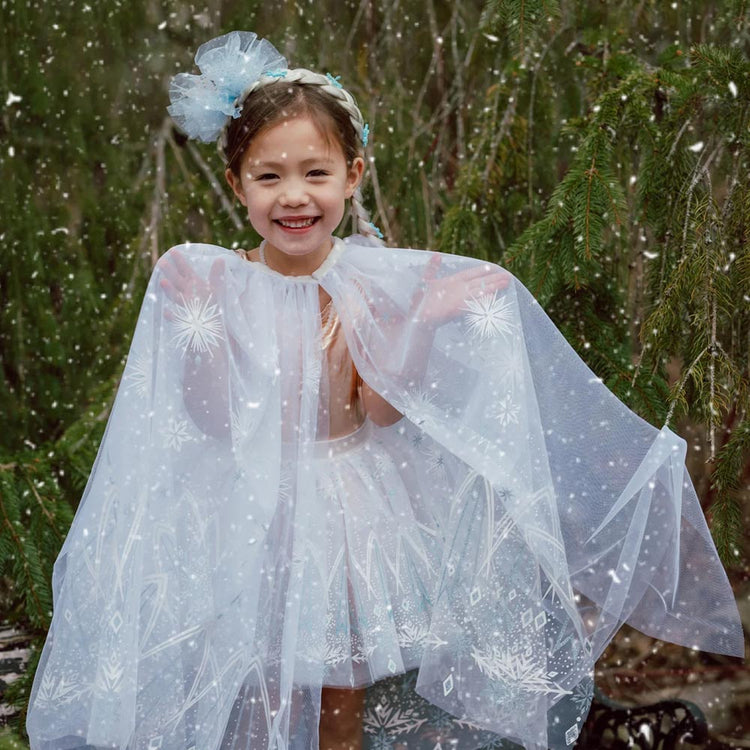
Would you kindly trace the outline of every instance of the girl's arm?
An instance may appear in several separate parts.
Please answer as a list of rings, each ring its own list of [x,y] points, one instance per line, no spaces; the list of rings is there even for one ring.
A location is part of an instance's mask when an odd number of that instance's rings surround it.
[[[362,402],[366,413],[369,419],[379,426],[389,426],[400,420],[404,415],[400,412],[362,380],[361,390]]]
[[[491,264],[487,264],[446,276],[438,277],[441,264],[441,256],[435,253],[425,268],[421,282],[412,301],[408,315],[408,343],[404,343],[404,357],[400,365],[400,375],[416,382],[421,382],[433,346],[437,329],[444,323],[460,314],[469,298],[484,295],[491,295],[509,285],[510,277],[505,271]],[[362,380],[361,389],[362,402],[368,417],[379,426],[389,426],[402,418],[403,414],[366,383]],[[402,321],[398,327],[405,326]]]
[[[182,388],[185,407],[193,422],[204,434],[217,438],[223,438],[230,434],[228,378],[229,363],[226,347],[216,346],[209,352],[186,352]],[[208,281],[201,278],[195,273],[189,263],[177,249],[173,249],[160,259],[159,264],[164,276],[160,283],[167,296],[177,304],[196,299],[202,302],[217,298],[219,289],[223,286],[224,260],[220,258],[215,260],[210,270]],[[164,314],[169,320],[175,316],[168,309]],[[232,343],[231,338],[227,345]]]

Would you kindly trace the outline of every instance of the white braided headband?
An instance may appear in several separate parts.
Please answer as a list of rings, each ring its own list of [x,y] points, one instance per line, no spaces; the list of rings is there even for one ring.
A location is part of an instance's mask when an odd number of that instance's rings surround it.
[[[239,117],[246,98],[253,91],[283,79],[288,82],[317,85],[346,111],[357,135],[365,148],[369,138],[369,127],[365,122],[353,96],[330,74],[323,75],[303,68],[288,69],[286,59],[266,40],[259,39],[253,32],[234,31],[201,45],[196,53],[195,61],[201,71],[201,75],[179,73],[171,79],[169,91],[171,105],[167,109],[177,125],[187,136],[207,143],[216,140],[219,152],[226,163],[226,135],[231,120]],[[377,240],[382,239],[382,233],[370,220],[369,214],[363,205],[359,186],[352,197],[352,210],[360,233]]]

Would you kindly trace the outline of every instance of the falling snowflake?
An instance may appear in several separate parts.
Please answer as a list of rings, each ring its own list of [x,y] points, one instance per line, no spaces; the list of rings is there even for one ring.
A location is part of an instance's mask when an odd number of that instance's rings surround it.
[[[174,313],[173,323],[176,333],[172,340],[177,342],[183,349],[184,354],[189,347],[192,351],[201,352],[207,352],[221,340],[221,317],[215,304],[211,304],[211,295],[204,301],[196,297],[187,302],[181,294],[182,303]]]
[[[497,403],[495,410],[495,418],[503,427],[508,426],[511,422],[518,424],[519,405],[515,404],[510,396],[506,396]]]
[[[151,365],[151,358],[143,354],[137,354],[128,367],[128,371],[125,376],[125,380],[128,381],[128,389],[133,388],[140,395],[146,395],[148,391],[151,381],[152,370]]]
[[[466,307],[462,308],[465,312],[470,334],[473,338],[483,340],[512,333],[515,327],[511,303],[503,298],[498,298],[495,293],[473,297],[466,301]]]
[[[178,420],[171,418],[167,426],[162,432],[164,436],[164,443],[165,447],[180,451],[183,443],[190,441],[191,437],[188,433],[188,425],[186,421],[182,420]]]

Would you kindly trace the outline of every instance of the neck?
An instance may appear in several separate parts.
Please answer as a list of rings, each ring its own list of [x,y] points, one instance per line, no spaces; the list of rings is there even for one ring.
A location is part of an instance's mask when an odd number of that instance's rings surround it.
[[[283,252],[267,242],[262,243],[263,256],[265,256],[265,262],[268,267],[284,275],[295,276],[311,275],[326,259],[333,247],[333,238],[331,238],[313,252],[298,256],[291,255]]]

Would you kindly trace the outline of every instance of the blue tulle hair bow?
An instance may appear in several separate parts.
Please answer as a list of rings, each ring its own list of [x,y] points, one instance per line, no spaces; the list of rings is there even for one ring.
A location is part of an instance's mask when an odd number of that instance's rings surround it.
[[[233,31],[209,41],[199,47],[194,60],[201,71],[200,75],[181,73],[174,76],[170,83],[169,93],[171,104],[167,109],[178,127],[192,138],[208,143],[216,140],[229,117],[236,118],[240,116],[241,108],[238,99],[257,79],[272,72],[277,76],[279,71],[287,68],[287,60],[266,39],[259,39],[254,32]]]

